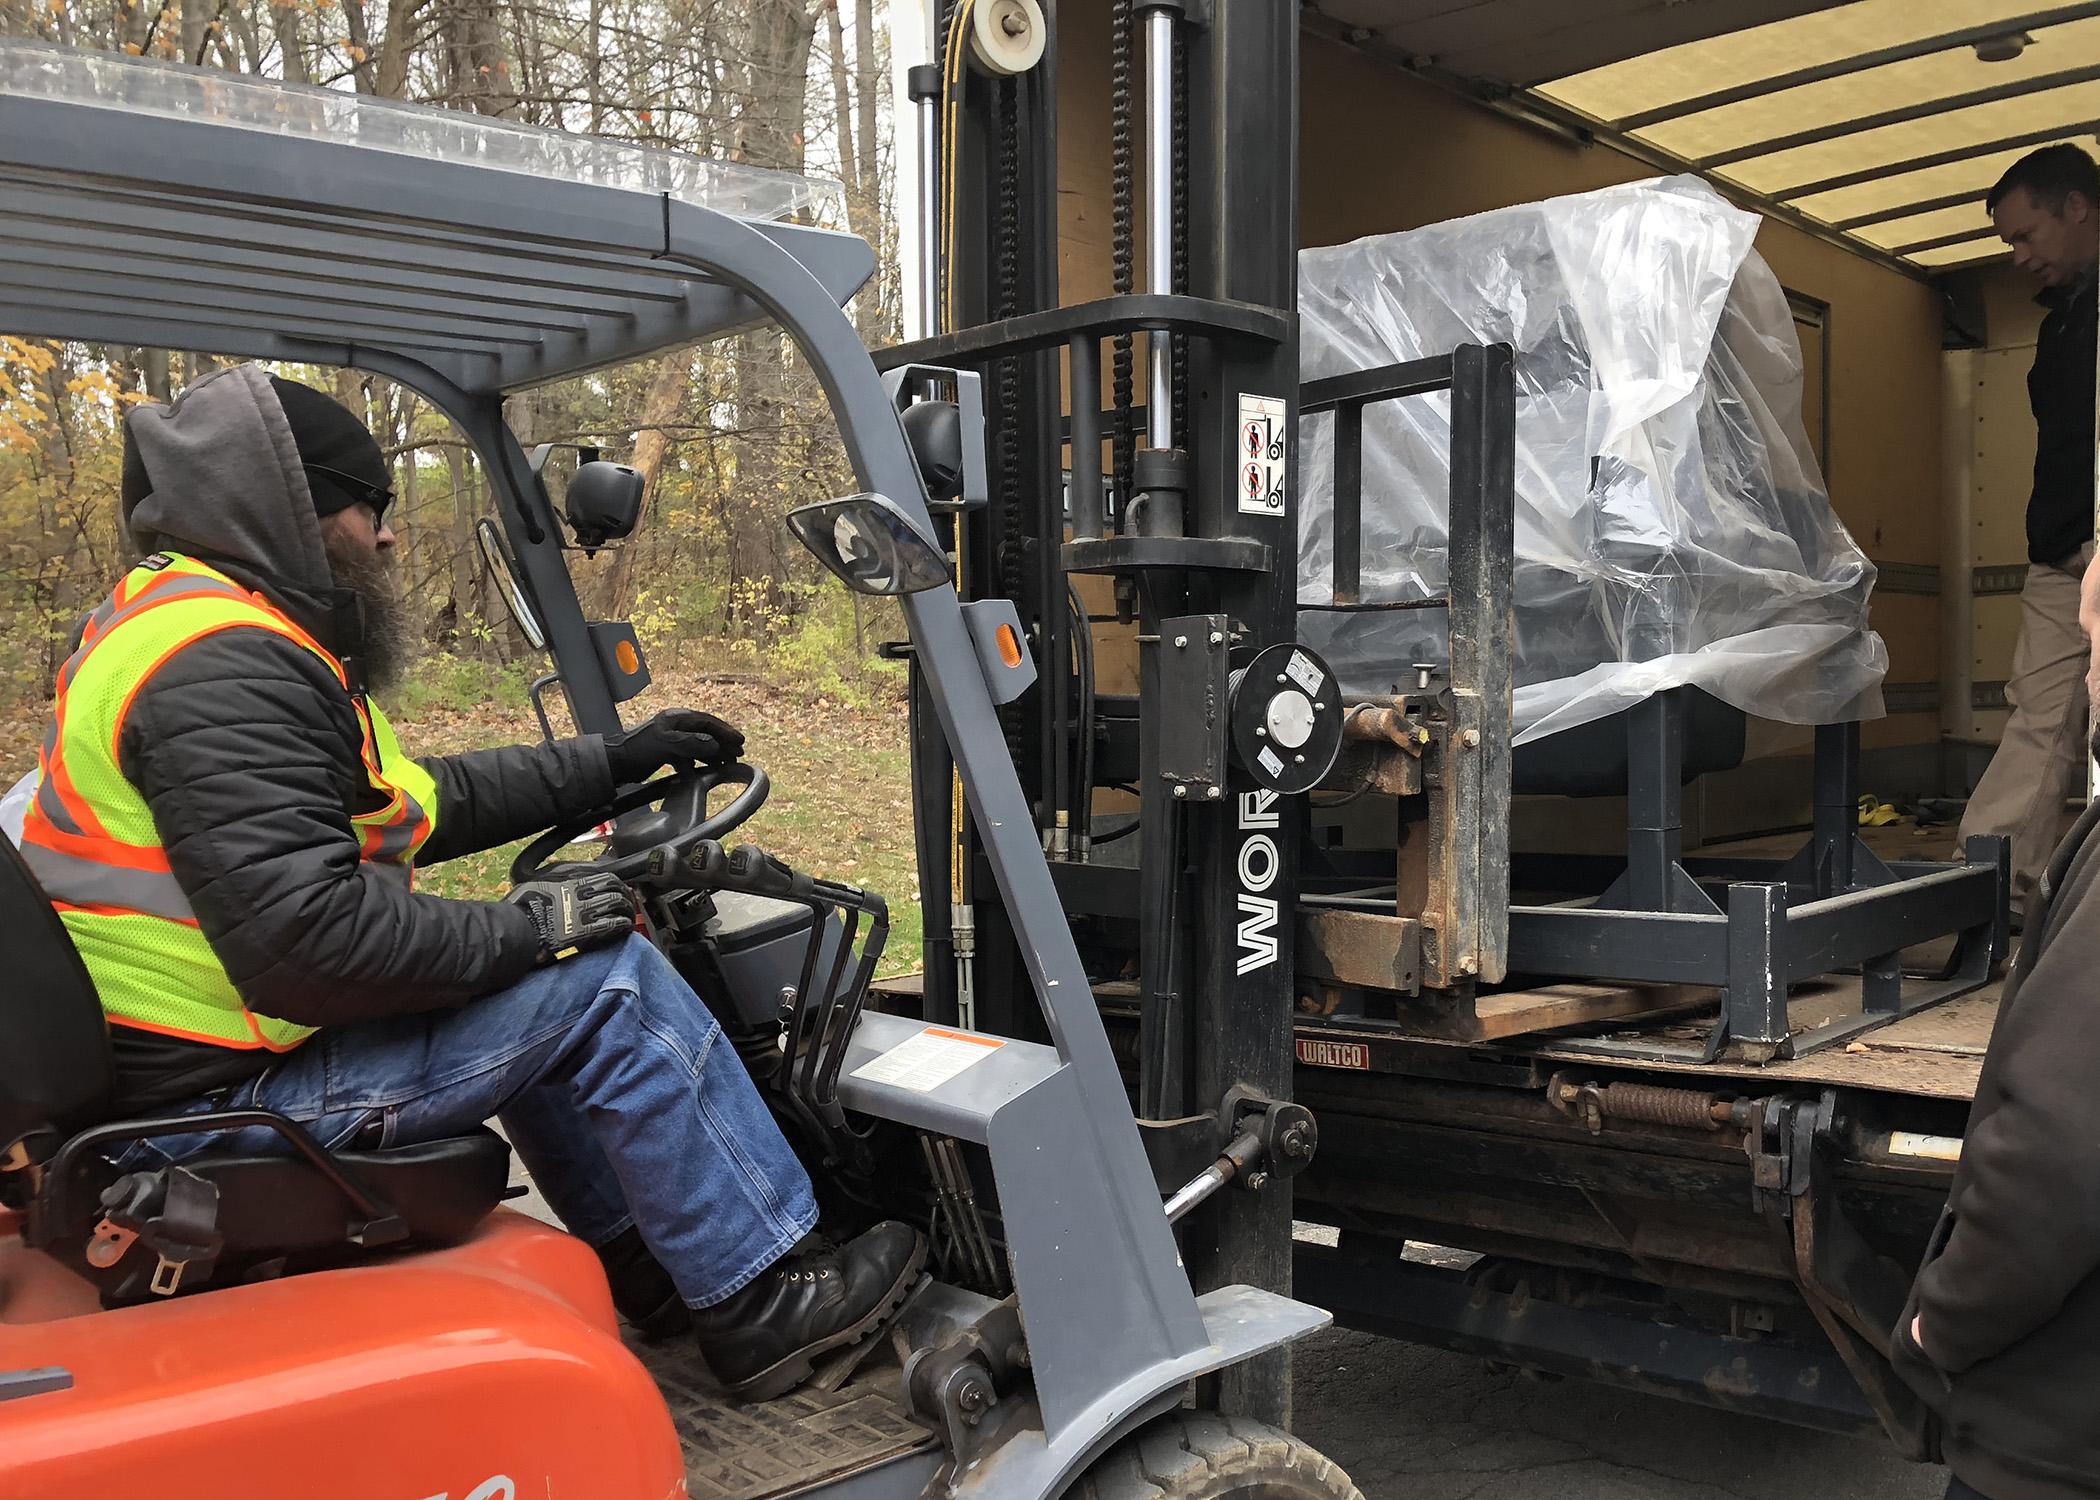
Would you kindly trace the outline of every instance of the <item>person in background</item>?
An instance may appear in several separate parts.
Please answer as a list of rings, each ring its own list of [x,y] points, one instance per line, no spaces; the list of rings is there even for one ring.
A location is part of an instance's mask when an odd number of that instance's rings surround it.
[[[2038,301],[2046,308],[2027,385],[2038,441],[2026,521],[2029,567],[2023,593],[2021,626],[2006,695],[2012,711],[1998,749],[1969,802],[1959,834],[2010,837],[2015,919],[2023,912],[2059,835],[2065,804],[2083,763],[2088,703],[2084,681],[2088,648],[2077,619],[2080,581],[2094,550],[2095,262],[2100,256],[2100,166],[2078,146],[2058,143],[2025,155],[2003,174],[1985,200],[1997,233],[2011,248],[2013,264],[2042,283]]]

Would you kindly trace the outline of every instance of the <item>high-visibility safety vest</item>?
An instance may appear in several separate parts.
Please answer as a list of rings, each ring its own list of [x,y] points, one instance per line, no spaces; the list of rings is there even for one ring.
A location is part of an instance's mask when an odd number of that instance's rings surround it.
[[[41,785],[24,820],[22,851],[78,947],[111,1023],[233,1047],[289,1051],[314,1030],[249,1011],[203,934],[170,865],[146,801],[120,769],[118,745],[132,700],[150,675],[179,650],[215,632],[237,628],[269,629],[314,652],[348,689],[342,664],[272,603],[193,558],[160,554],[131,571],[88,620],[80,643],[59,673],[54,716],[40,755]],[[404,754],[381,711],[360,694],[353,698],[361,723],[364,770],[381,806],[351,816],[365,861],[409,881],[413,858],[434,831],[437,797],[432,777]]]

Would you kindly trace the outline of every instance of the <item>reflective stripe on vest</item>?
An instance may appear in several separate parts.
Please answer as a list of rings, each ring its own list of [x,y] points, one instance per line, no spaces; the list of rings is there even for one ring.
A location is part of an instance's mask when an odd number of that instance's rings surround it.
[[[204,636],[235,628],[268,629],[315,653],[348,689],[341,663],[275,606],[200,562],[179,556],[152,558],[130,573],[85,623],[80,643],[59,673],[54,714],[40,754],[41,783],[24,819],[22,853],[66,923],[113,1023],[236,1047],[287,1050],[305,1039],[313,1029],[249,1012],[200,930],[190,902],[173,874],[145,799],[121,772],[118,747],[126,715],[139,688],[168,657]],[[355,696],[366,781],[381,805],[350,817],[365,862],[408,883],[413,859],[434,830],[436,788],[429,774],[405,755],[379,708]]]

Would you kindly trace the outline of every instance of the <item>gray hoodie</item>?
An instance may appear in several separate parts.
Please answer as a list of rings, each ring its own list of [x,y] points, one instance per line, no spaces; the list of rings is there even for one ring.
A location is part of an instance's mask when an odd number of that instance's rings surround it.
[[[206,561],[264,593],[339,656],[355,655],[361,644],[361,617],[354,596],[334,585],[305,473],[289,426],[266,371],[246,363],[209,374],[186,389],[171,406],[142,405],[127,413],[123,514],[140,552],[175,551]]]

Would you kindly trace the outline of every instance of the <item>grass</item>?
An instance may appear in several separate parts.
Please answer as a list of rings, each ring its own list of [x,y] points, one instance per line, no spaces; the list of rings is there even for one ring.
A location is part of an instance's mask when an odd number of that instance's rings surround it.
[[[878,892],[888,901],[892,928],[878,974],[912,973],[920,966],[923,942],[914,853],[910,836],[907,751],[828,745],[817,753],[814,743],[782,745],[774,735],[752,731],[747,757],[767,770],[775,786],[766,806],[727,843],[752,842],[798,869]],[[529,840],[418,870],[416,889],[450,899],[495,900],[510,888],[509,865]],[[411,730],[399,725],[405,741]]]
[[[892,929],[879,974],[911,972],[921,965],[922,932],[909,798],[909,764],[902,693],[884,694],[884,683],[849,694],[767,681],[755,675],[673,669],[658,671],[654,684],[621,711],[630,725],[670,705],[705,708],[737,724],[747,735],[746,759],[768,771],[773,788],[767,805],[728,842],[753,842],[800,870],[876,891],[888,901]],[[522,694],[531,674],[522,668],[496,669],[456,658],[433,657],[383,703],[410,755],[439,755],[540,739],[540,729]],[[507,893],[509,865],[527,840],[417,871],[417,890],[452,899],[495,900]],[[0,723],[0,791],[33,766],[49,704],[19,704]]]
[[[712,674],[670,670],[622,712],[630,725],[669,705],[703,707],[736,723],[747,735],[745,758],[768,771],[773,789],[766,805],[727,842],[752,842],[798,869],[875,891],[888,901],[892,929],[879,971],[883,975],[914,971],[922,959],[922,932],[909,797],[909,763],[901,702],[866,705],[738,674]],[[475,698],[449,690],[461,678],[448,666],[435,684],[421,674],[413,692],[398,693],[388,712],[411,754],[448,753],[539,738],[533,715],[499,691]],[[418,890],[455,899],[498,900],[509,888],[509,866],[525,841],[418,871]]]

